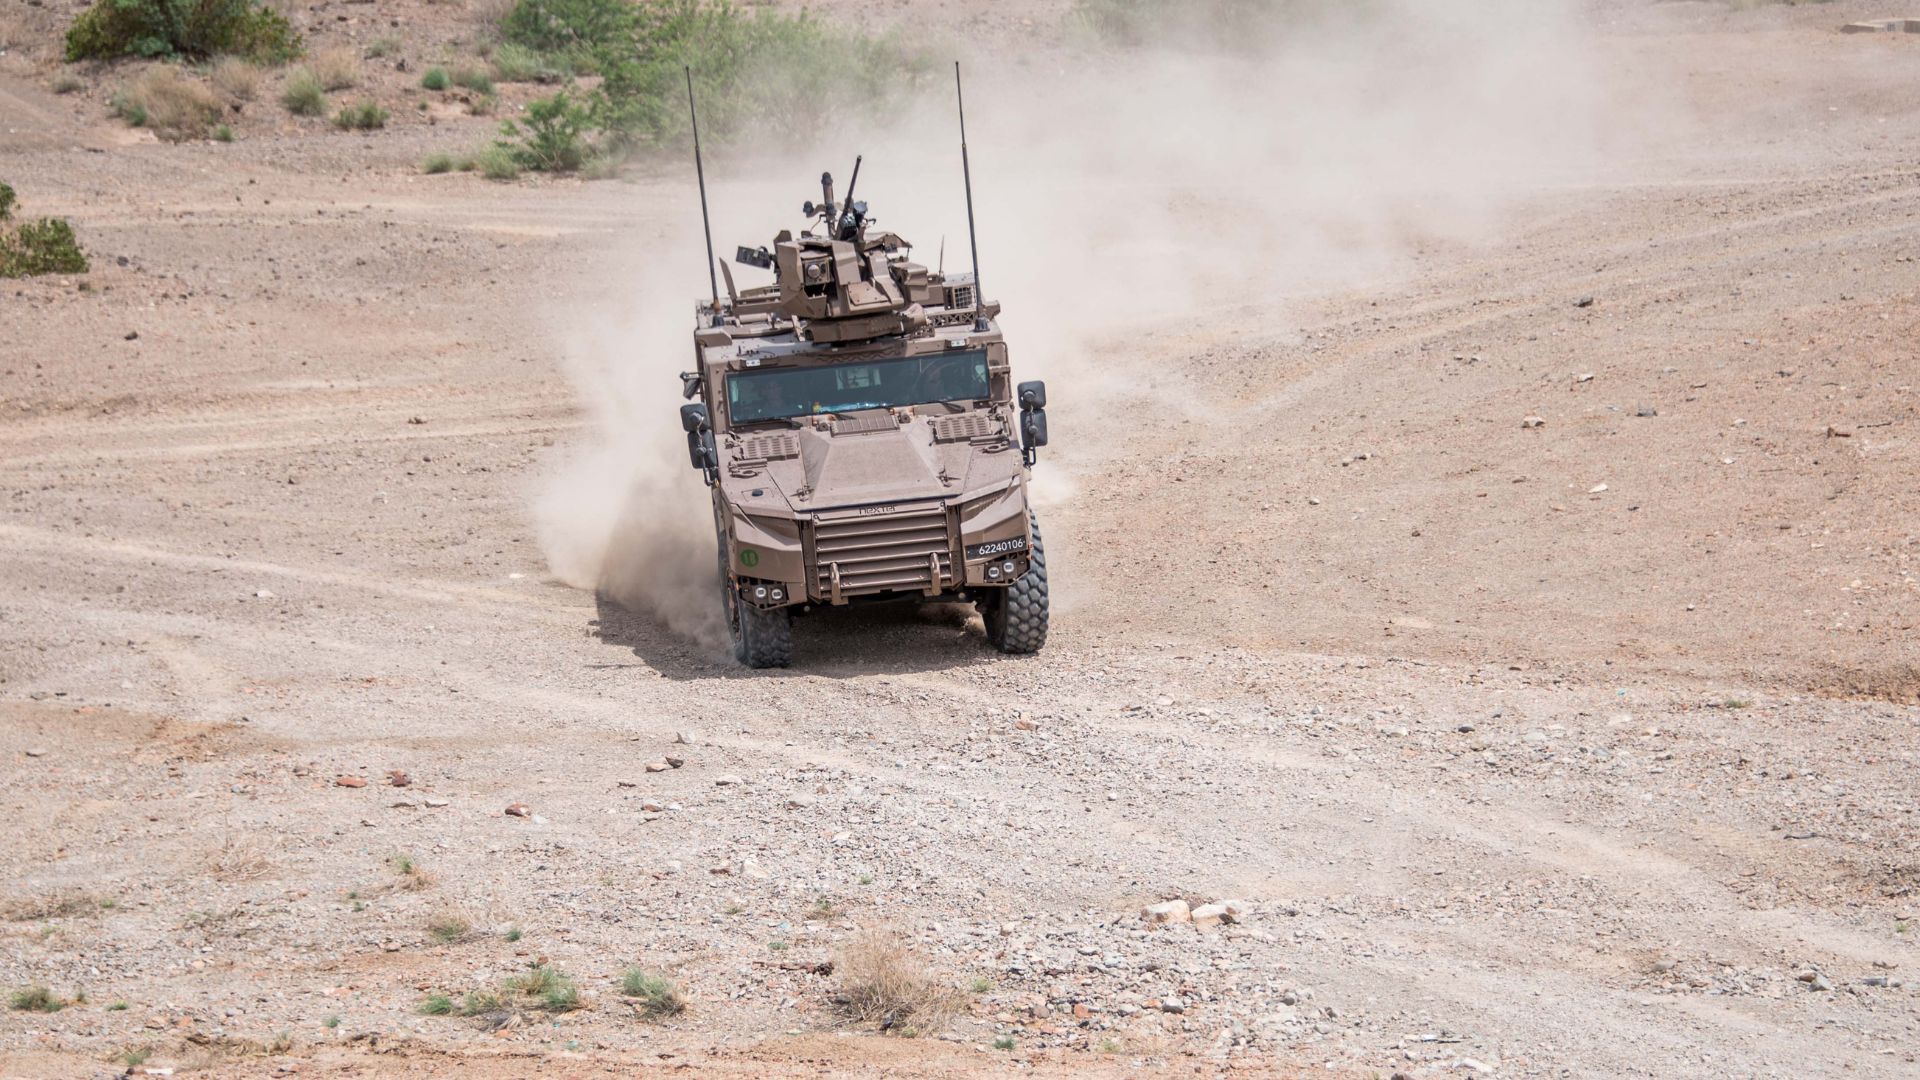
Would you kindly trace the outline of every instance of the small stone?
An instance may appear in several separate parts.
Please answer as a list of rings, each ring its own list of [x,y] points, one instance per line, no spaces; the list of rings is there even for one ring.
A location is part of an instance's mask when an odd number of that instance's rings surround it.
[[[1190,922],[1191,912],[1187,903],[1177,899],[1146,907],[1142,912],[1142,917],[1151,924],[1159,925]]]
[[[256,590],[255,597],[262,599],[277,599],[276,594],[266,589]]]
[[[1573,303],[1576,308],[1588,308],[1594,305],[1595,301],[1595,297],[1591,296],[1582,296]]]
[[[1023,717],[1015,720],[1015,728],[1024,731],[1033,731],[1038,729],[1039,725],[1036,721]]]
[[[42,748],[30,748],[25,751],[26,756],[33,758],[44,757],[48,752]]]
[[[425,806],[431,808],[443,808],[449,805],[449,800],[443,798],[433,797],[426,797],[423,801]]]
[[[696,737],[690,732],[686,731],[678,731],[675,736],[675,743],[683,745],[697,745]]]
[[[650,799],[643,801],[642,807],[643,811],[650,813],[657,813],[665,811],[665,805],[655,800]]]
[[[1217,925],[1223,921],[1226,911],[1224,905],[1216,903],[1202,905],[1191,910],[1189,918],[1192,923],[1197,926],[1210,926]]]
[[[772,875],[751,858],[746,858],[740,861],[738,869],[742,876],[758,880],[768,880]]]
[[[1605,492],[1610,489],[1606,483],[1598,483],[1588,489],[1588,494],[1597,494]]]
[[[139,334],[137,330],[128,330],[124,336],[124,340],[131,341],[139,339]]]
[[[637,781],[625,779],[617,779],[616,782],[617,787],[624,788],[633,788],[637,786]]]
[[[743,783],[742,779],[737,775],[727,774],[715,778],[714,783],[718,786],[732,786],[739,785]]]
[[[509,816],[528,818],[532,816],[532,812],[529,806],[523,803],[516,802],[508,805],[505,809],[504,813]]]
[[[1219,905],[1223,910],[1223,921],[1230,924],[1241,924],[1246,922],[1252,913],[1252,907],[1249,902],[1238,900],[1223,900]]]
[[[362,777],[347,775],[341,775],[336,778],[335,782],[336,786],[347,788],[364,788],[368,782]]]
[[[672,769],[678,769],[683,767],[686,763],[686,759],[682,757],[670,755],[664,758],[665,763]]]
[[[1321,500],[1317,497],[1309,497],[1307,500],[1308,504],[1312,506],[1316,506],[1321,505]]]
[[[1184,1013],[1187,1009],[1187,1004],[1179,996],[1170,995],[1160,1001],[1159,1006],[1160,1011],[1172,1014]]]
[[[785,804],[788,809],[805,809],[812,806],[815,800],[811,795],[800,793],[789,797]]]
[[[1533,414],[1529,414],[1523,418],[1521,425],[1523,429],[1537,429],[1545,426],[1546,421],[1540,416]]]
[[[653,761],[645,764],[645,771],[649,773],[656,773],[668,771],[671,767],[666,761]]]
[[[403,770],[389,770],[386,774],[386,781],[390,786],[399,787],[408,787],[412,782],[409,774]]]

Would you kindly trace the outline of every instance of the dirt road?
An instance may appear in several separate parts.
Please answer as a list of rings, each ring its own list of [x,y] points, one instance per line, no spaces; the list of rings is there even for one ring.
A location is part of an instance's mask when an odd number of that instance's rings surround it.
[[[1914,972],[1920,587],[1920,303],[1920,42],[1840,38],[1854,5],[1735,14],[1690,4],[1595,29],[1619,63],[1680,72],[1706,129],[1588,183],[1529,193],[1486,244],[1421,243],[1367,281],[1169,321],[1105,354],[1131,378],[1100,403],[1139,409],[1125,433],[1056,377],[1050,552],[1072,599],[1040,658],[1001,658],[954,612],[808,618],[793,672],[748,673],[661,622],[555,580],[528,509],[592,425],[560,363],[555,311],[616,304],[628,281],[604,271],[684,214],[690,191],[678,172],[594,183],[416,175],[419,154],[482,117],[379,135],[264,133],[232,145],[134,143],[95,106],[47,92],[42,67],[0,68],[0,167],[33,212],[70,216],[96,264],[86,278],[8,282],[0,299],[0,783],[0,983],[87,998],[56,1013],[0,1013],[0,1074],[106,1075],[127,1048],[209,1075],[601,1075],[687,1067],[722,1075],[1244,1070],[1359,1076],[1909,1076],[1918,1067]],[[941,1037],[903,1040],[840,1026],[825,965],[864,927],[905,933],[970,1003]],[[416,1010],[429,994],[481,991],[543,959],[577,979],[585,1009],[520,1015],[500,1032]],[[629,966],[669,973],[689,1008],[661,1024],[638,1018],[619,990]],[[1240,901],[1236,924],[1148,926],[1144,906]],[[652,362],[669,412],[678,357]]]

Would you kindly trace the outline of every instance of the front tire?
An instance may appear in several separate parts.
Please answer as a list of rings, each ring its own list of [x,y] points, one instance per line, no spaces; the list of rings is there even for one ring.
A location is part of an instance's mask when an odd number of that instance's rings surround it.
[[[991,590],[979,605],[989,642],[998,650],[1008,654],[1027,655],[1037,653],[1045,644],[1049,626],[1049,590],[1046,564],[1041,533],[1036,517],[1030,512],[1029,517],[1031,536],[1029,555],[1030,567],[1027,573],[1008,586]]]
[[[793,655],[791,611],[785,607],[769,610],[757,608],[743,601],[736,590],[729,568],[728,550],[723,532],[719,539],[719,560],[720,582],[734,656],[739,663],[753,669],[784,668],[791,665]]]

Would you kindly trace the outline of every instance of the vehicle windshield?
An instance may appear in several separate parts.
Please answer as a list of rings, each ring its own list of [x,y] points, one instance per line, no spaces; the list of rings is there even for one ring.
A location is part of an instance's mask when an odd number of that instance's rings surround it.
[[[970,401],[988,398],[991,393],[986,351],[976,350],[842,365],[732,373],[726,379],[728,414],[733,425],[790,417],[952,401]]]

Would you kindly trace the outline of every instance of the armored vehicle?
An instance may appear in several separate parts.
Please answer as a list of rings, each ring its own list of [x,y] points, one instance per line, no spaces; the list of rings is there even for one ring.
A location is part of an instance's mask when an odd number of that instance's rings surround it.
[[[853,200],[860,169],[857,160],[844,200],[836,200],[832,175],[822,175],[822,201],[801,208],[810,225],[798,235],[782,230],[769,247],[739,248],[735,261],[774,274],[773,284],[741,289],[725,264],[726,295],[698,305],[693,370],[683,373],[682,421],[691,460],[711,489],[723,599],[736,659],[752,667],[787,666],[793,658],[792,617],[820,607],[890,601],[971,602],[981,611],[988,641],[1009,654],[1040,650],[1048,631],[1048,582],[1041,536],[1028,496],[1028,473],[1047,438],[1045,384],[1013,381],[1008,346],[995,322],[1001,307],[979,295],[977,272],[946,274],[913,261],[907,240],[877,228],[865,202]]]

